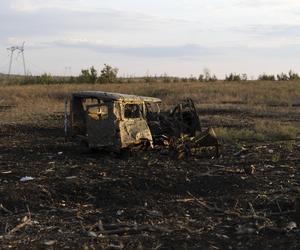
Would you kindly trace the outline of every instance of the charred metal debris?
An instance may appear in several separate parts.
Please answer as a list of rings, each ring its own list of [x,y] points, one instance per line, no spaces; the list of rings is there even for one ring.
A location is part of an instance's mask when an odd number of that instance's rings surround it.
[[[203,130],[193,100],[189,98],[182,101],[170,110],[163,112],[160,109],[161,100],[157,98],[97,91],[84,91],[73,94],[70,103],[70,112],[68,121],[67,106],[67,101],[65,105],[65,132],[67,137],[91,149],[98,148],[104,148],[115,152],[119,152],[125,149],[144,147],[150,148],[162,146],[168,147],[176,152],[178,158],[188,157],[194,149],[205,147],[214,147],[216,157],[219,153],[219,144],[214,130],[211,128]]]

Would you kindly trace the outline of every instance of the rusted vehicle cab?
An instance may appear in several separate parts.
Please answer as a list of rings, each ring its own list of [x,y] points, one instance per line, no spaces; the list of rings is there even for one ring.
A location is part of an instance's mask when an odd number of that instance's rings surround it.
[[[84,92],[73,93],[70,108],[70,130],[71,136],[90,148],[109,148],[110,150],[117,151],[137,145],[143,144],[152,147],[153,145],[153,139],[146,118],[147,112],[146,103],[161,103],[160,99],[156,98],[139,96],[97,91],[82,91]]]

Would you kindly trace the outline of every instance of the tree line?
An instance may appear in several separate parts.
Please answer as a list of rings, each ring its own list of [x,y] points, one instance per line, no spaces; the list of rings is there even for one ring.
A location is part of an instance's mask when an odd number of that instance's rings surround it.
[[[118,77],[119,69],[106,64],[104,64],[103,68],[98,72],[93,65],[90,68],[82,69],[78,76],[69,76],[65,77],[59,76],[53,76],[50,74],[45,73],[38,76],[10,76],[10,77],[0,74],[0,83],[17,84],[60,84],[89,83],[93,84],[100,83],[98,84],[113,83],[127,83],[144,81],[145,83],[160,82],[164,83],[179,82],[215,82],[219,80],[216,75],[211,73],[210,69],[204,69],[202,74],[197,77],[192,75],[189,77],[173,77],[166,74],[159,76],[131,77]],[[263,73],[257,77],[257,81],[300,81],[300,77],[299,74],[291,70],[287,73],[282,73],[275,75]],[[249,80],[247,74],[230,73],[229,75],[226,75],[223,81],[232,82],[244,82]]]

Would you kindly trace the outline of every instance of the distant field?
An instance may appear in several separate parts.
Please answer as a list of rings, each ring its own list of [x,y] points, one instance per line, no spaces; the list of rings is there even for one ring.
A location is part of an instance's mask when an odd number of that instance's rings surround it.
[[[287,139],[293,139],[299,136],[300,132],[300,86],[299,82],[260,82],[256,81],[250,82],[219,82],[209,83],[142,83],[120,84],[84,84],[50,85],[6,86],[0,86],[0,119],[1,123],[11,123],[48,124],[53,120],[53,116],[63,112],[63,100],[75,91],[86,90],[100,90],[158,97],[163,100],[163,108],[167,108],[175,104],[181,99],[191,97],[195,102],[204,125],[216,128],[219,136],[227,140],[238,139],[250,140]]]

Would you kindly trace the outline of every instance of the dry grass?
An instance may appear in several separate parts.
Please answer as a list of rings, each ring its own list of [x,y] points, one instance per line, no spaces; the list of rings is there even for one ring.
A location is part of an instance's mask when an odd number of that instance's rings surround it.
[[[264,141],[279,140],[277,141],[286,140],[293,140],[297,138],[300,134],[300,128],[297,124],[291,123],[283,124],[280,122],[272,121],[274,122],[268,122],[262,121],[254,125],[256,129],[249,129],[247,128],[243,129],[221,128],[216,128],[216,132],[219,138],[221,138],[226,141],[246,141],[250,142],[257,141],[263,142]],[[263,126],[264,122],[268,125]]]
[[[0,123],[33,123],[47,121],[47,117],[51,116],[56,113],[63,111],[63,100],[73,92],[83,90],[100,90],[158,97],[164,100],[163,108],[166,108],[182,99],[186,97],[191,97],[195,102],[201,113],[203,110],[210,114],[204,114],[203,119],[208,119],[208,125],[215,125],[209,121],[217,121],[218,132],[220,136],[226,139],[233,138],[254,138],[263,140],[270,137],[277,138],[293,138],[299,134],[299,125],[295,123],[300,112],[299,108],[291,107],[294,103],[300,104],[300,82],[247,82],[243,83],[233,82],[197,83],[178,83],[151,83],[113,84],[95,85],[87,84],[79,85],[75,84],[65,85],[43,85],[13,86],[0,86]],[[277,113],[280,118],[281,114],[286,116],[290,112],[293,121],[283,124],[281,120],[276,119],[266,122],[263,116],[258,119],[252,119],[251,115],[247,116],[248,113],[259,114]],[[231,119],[240,124],[240,128],[225,128],[221,126],[222,122],[229,124]],[[10,105],[14,107],[6,111],[1,110],[1,106]],[[252,125],[252,128],[243,128],[245,120]],[[267,128],[273,127],[271,131]]]

